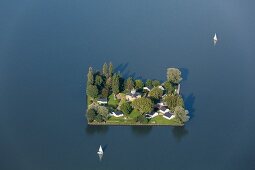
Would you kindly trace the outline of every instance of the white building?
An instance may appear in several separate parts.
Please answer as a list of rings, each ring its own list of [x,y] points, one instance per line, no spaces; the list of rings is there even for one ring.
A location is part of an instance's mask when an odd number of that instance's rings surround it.
[[[97,100],[97,103],[102,104],[107,104],[108,103],[107,98],[101,98]]]
[[[119,117],[125,116],[124,115],[122,112],[118,111],[114,111],[110,113],[110,116]]]

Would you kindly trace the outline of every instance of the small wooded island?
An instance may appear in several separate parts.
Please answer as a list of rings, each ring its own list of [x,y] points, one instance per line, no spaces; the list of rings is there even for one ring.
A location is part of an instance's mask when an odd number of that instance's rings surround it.
[[[139,79],[135,80],[131,77],[124,79],[119,72],[115,72],[112,63],[105,63],[103,66],[102,71],[93,71],[92,67],[90,67],[87,75],[87,86],[86,90],[87,98],[87,110],[86,115],[89,125],[162,125],[183,126],[185,122],[189,120],[188,112],[185,108],[183,99],[180,93],[180,83],[182,79],[180,70],[176,68],[167,68],[167,79],[164,83],[157,80],[152,80],[148,79],[145,83]]]

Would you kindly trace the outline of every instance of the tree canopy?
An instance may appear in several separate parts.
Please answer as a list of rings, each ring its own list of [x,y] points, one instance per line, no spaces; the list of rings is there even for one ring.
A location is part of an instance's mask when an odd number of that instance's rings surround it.
[[[130,77],[126,80],[125,85],[125,90],[130,91],[134,88],[134,82],[132,78]]]
[[[108,67],[107,63],[104,63],[102,71],[103,74],[106,78],[108,75]]]
[[[87,111],[87,115],[86,115],[89,122],[93,122],[95,119],[96,115],[96,111],[93,109],[88,109]]]
[[[188,121],[190,117],[188,115],[188,111],[184,109],[184,108],[180,106],[176,106],[174,112],[175,117],[181,121],[183,123]]]
[[[109,66],[109,72],[108,73],[110,77],[112,76],[113,72],[113,65],[110,61]]]
[[[152,80],[148,79],[145,84],[146,86],[150,88],[150,87],[154,86],[152,84]]]
[[[145,115],[139,115],[136,119],[137,122],[142,123],[148,123],[148,119],[143,116]]]
[[[153,86],[156,87],[160,85],[161,84],[159,80],[153,80],[152,83]]]
[[[181,74],[181,71],[179,69],[175,68],[168,68],[167,71],[167,80],[168,80],[173,83],[177,84],[181,82],[180,81],[182,80]]]
[[[132,106],[136,109],[142,114],[144,113],[148,113],[152,111],[153,104],[151,100],[151,99],[144,97],[139,98],[136,99],[132,102]]]
[[[125,114],[130,114],[132,110],[131,104],[128,102],[124,102],[126,103],[122,103],[120,107],[120,110]]]
[[[119,93],[120,89],[118,88],[120,88],[119,81],[119,76],[116,74],[114,74],[112,78],[112,92],[115,94]]]
[[[138,89],[142,89],[144,85],[142,81],[140,80],[135,80],[135,89],[140,90]]]
[[[93,85],[94,81],[93,71],[92,67],[89,67],[89,70],[87,76],[87,85]]]
[[[95,80],[95,85],[97,85],[98,87],[102,87],[101,86],[103,82],[103,80],[101,76],[100,75],[96,75]]]
[[[170,81],[166,81],[163,86],[164,86],[168,94],[169,93],[173,93],[174,91],[174,87],[173,87],[171,82]]]
[[[109,89],[106,87],[102,89],[102,96],[103,98],[107,98],[109,95]]]
[[[160,99],[161,96],[162,98],[163,92],[160,88],[156,87],[155,87],[149,92],[149,96],[155,99]]]
[[[175,107],[178,106],[184,107],[184,102],[181,96],[177,95],[174,95],[170,94],[168,95],[163,99],[166,104],[167,105],[169,109],[174,110]]]
[[[97,86],[93,85],[88,85],[86,92],[87,92],[87,95],[93,98],[96,98],[98,95],[98,90]]]

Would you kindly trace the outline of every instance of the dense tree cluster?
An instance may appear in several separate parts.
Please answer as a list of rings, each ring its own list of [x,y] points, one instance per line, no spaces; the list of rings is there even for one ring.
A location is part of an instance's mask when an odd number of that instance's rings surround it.
[[[185,112],[184,102],[182,98],[176,91],[178,85],[182,79],[180,70],[175,68],[167,68],[167,81],[161,83],[159,80],[149,79],[144,82],[139,79],[134,80],[132,77],[125,79],[121,77],[120,73],[114,72],[114,68],[111,62],[109,64],[105,63],[103,65],[101,71],[94,71],[92,67],[89,67],[87,76],[86,93],[91,104],[89,106],[87,112],[87,118],[89,122],[103,122],[107,120],[109,113],[109,109],[117,109],[121,111],[126,115],[129,115],[134,108],[141,113],[135,120],[141,123],[147,123],[148,119],[145,117],[145,113],[151,112],[156,103],[162,100],[166,103],[168,107],[176,116],[182,123],[186,122],[189,118],[186,111]],[[116,102],[117,99],[117,106],[111,108],[112,105],[106,106],[97,105],[95,101],[99,98],[107,98],[107,100],[112,93]],[[126,101],[126,94],[133,89],[135,89],[142,94],[142,98],[137,98],[130,102]],[[144,90],[143,89],[145,86],[150,89]],[[125,97],[119,97],[121,93]],[[163,90],[160,86],[164,86]]]
[[[93,122],[94,120],[98,122],[102,122],[107,120],[109,111],[107,107],[98,105],[99,104],[92,104],[88,107],[87,114],[87,118],[89,122]]]
[[[168,80],[172,83],[176,84],[180,83],[180,82],[182,79],[181,75],[181,71],[179,69],[175,68],[168,68],[167,71],[167,80]]]
[[[164,101],[167,105],[170,110],[174,110],[175,107],[178,106],[184,107],[184,102],[181,96],[180,95],[176,95],[170,94],[163,98]]]
[[[142,114],[151,112],[152,110],[153,104],[151,100],[151,99],[144,97],[139,98],[135,99],[132,103],[132,106],[136,109]]]
[[[161,98],[163,94],[163,90],[159,89],[161,88],[155,87],[149,92],[149,97],[150,97],[157,100]]]
[[[124,114],[130,114],[132,111],[132,107],[130,103],[131,102],[125,102],[121,104],[120,109]]]
[[[134,82],[132,78],[133,77],[129,77],[125,82],[125,90],[127,91],[131,91],[134,87]]]
[[[181,121],[181,123],[184,123],[188,121],[190,117],[188,115],[188,111],[184,109],[184,108],[180,106],[176,106],[174,112],[175,117]]]
[[[102,68],[102,72],[93,72],[93,71],[92,67],[89,67],[89,70],[87,76],[87,83],[86,94],[93,99],[100,97],[107,98],[112,92],[115,94],[119,93],[120,88],[119,81],[120,78],[118,74],[114,74],[113,76],[113,67],[112,63],[109,63],[109,68],[107,63],[104,63],[103,67]]]
[[[138,90],[143,90],[141,89],[145,86],[144,85],[142,81],[143,80],[135,80],[135,89]]]

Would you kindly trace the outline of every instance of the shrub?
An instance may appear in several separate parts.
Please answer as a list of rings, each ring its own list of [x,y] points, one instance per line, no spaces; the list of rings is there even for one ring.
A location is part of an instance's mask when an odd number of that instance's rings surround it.
[[[148,123],[148,119],[143,116],[144,115],[139,115],[136,119],[137,122],[142,123]]]
[[[88,108],[87,113],[86,117],[87,115],[87,119],[89,122],[93,122],[95,120],[96,116],[96,111],[93,109],[89,109]]]

